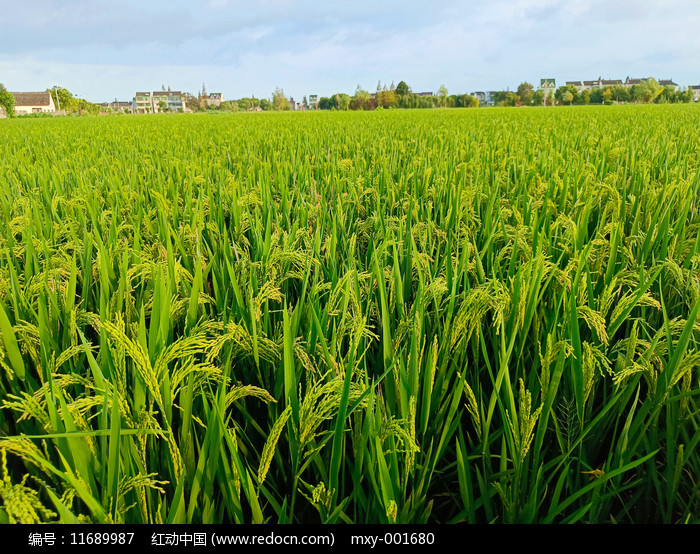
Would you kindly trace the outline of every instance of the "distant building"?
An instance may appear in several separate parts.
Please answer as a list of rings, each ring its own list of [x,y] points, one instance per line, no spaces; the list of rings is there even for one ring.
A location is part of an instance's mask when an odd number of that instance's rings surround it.
[[[134,112],[139,114],[150,113],[158,113],[162,111],[177,112],[182,112],[187,111],[186,104],[186,94],[180,91],[163,90],[151,92],[137,92],[133,100],[133,108]],[[162,109],[163,105],[161,102],[165,103],[165,110]]]
[[[152,98],[150,92],[137,92],[133,100],[135,105],[135,113],[142,114],[149,113],[153,113],[153,103]]]
[[[600,77],[596,80],[572,81],[567,81],[566,84],[576,86],[578,92],[581,93],[586,90],[602,89],[624,84],[620,79],[603,79]]]
[[[223,101],[223,97],[222,93],[211,93],[209,94],[199,95],[199,101],[201,107],[206,108],[210,106],[214,106],[219,107]]]
[[[697,86],[690,86],[689,88],[693,93],[693,101],[696,102],[700,102],[700,85],[695,85]]]
[[[679,90],[680,86],[674,82],[673,81],[672,79],[664,80],[663,79],[658,81],[660,86],[666,87],[667,86],[673,86],[675,91]]]
[[[21,115],[35,113],[52,113],[56,111],[52,96],[49,92],[10,92],[15,98],[15,115]]]
[[[427,97],[431,97],[433,96],[433,92],[421,92],[416,94],[418,95],[416,96]]]
[[[134,113],[135,109],[135,101],[116,101],[111,102],[106,102],[99,104],[105,111],[109,111],[115,113]]]
[[[631,86],[641,84],[647,80],[647,78],[631,78],[628,76],[624,82],[619,79],[603,79],[600,77],[596,80],[572,81],[566,81],[566,85],[572,85],[576,86],[579,93],[587,90],[611,88],[617,86],[631,87]],[[680,89],[679,85],[670,80],[660,80],[658,81],[661,86],[673,85],[676,91]]]
[[[496,99],[497,91],[474,91],[469,94],[473,96],[479,100],[479,106],[482,107],[496,106]]]
[[[162,111],[179,112],[183,112],[186,105],[183,92],[178,91],[155,91],[152,93],[153,113],[157,113]],[[165,110],[161,110],[162,106],[161,102],[165,102]]]
[[[491,107],[496,105],[496,99],[497,91],[474,91],[470,93],[470,94],[478,99],[480,107]]]
[[[474,91],[469,94],[474,97],[478,99],[480,107],[481,106],[485,106],[486,104],[486,93],[483,91]]]
[[[650,78],[631,78],[628,76],[625,81],[622,85],[626,87],[630,87],[634,85],[639,85],[648,80]],[[657,81],[659,85],[664,87],[669,85],[674,87],[674,91],[678,91],[680,87],[678,84],[674,83],[672,79],[662,79]]]

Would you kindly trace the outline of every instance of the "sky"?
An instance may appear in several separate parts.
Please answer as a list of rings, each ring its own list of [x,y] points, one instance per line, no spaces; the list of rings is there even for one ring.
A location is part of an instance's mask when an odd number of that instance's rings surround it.
[[[351,1],[263,0],[32,0],[26,4],[13,0],[0,0],[0,81],[10,91],[39,91],[58,85],[89,101],[131,100],[136,91],[158,91],[163,86],[196,94],[205,85],[208,92],[221,92],[225,98],[270,97],[277,86],[299,101],[306,95],[329,96],[339,91],[353,95],[358,85],[371,92],[381,85],[404,81],[416,92],[436,92],[443,83],[451,94],[485,90],[515,90],[523,80],[538,85],[540,78],[555,78],[558,86],[568,80],[638,77],[671,78],[681,86],[700,84],[700,0],[355,0]]]

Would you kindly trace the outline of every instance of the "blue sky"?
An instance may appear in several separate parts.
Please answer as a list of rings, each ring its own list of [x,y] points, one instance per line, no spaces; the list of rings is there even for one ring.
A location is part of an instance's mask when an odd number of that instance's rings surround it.
[[[523,80],[538,84],[540,77],[556,77],[557,83],[577,79],[641,77],[673,78],[680,85],[700,84],[700,0],[523,0],[401,1],[211,0],[33,0],[25,6],[15,0],[0,0],[0,82],[13,91],[43,90],[54,85],[64,86],[81,97],[97,102],[113,99],[131,99],[137,90],[158,90],[163,86],[195,93],[205,82],[208,92],[222,92],[225,98],[270,97],[276,86],[297,99],[309,94],[353,93],[358,84],[373,92],[379,81],[388,85],[404,80],[416,91],[435,91],[444,83],[451,93],[514,88]]]

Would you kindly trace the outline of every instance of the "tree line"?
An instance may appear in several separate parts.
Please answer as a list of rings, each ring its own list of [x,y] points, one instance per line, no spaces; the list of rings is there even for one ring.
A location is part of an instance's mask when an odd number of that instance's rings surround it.
[[[343,93],[337,93],[328,97],[322,97],[317,105],[320,110],[368,110],[398,108],[411,109],[445,107],[478,107],[479,103],[477,98],[468,94],[456,94],[450,95],[444,84],[439,87],[437,95],[414,93],[405,81],[401,81],[395,87],[393,81],[389,87],[379,82],[374,96],[358,85],[353,96]]]
[[[598,104],[631,103],[690,103],[693,99],[693,92],[689,89],[682,91],[678,90],[672,85],[661,86],[655,78],[649,78],[628,87],[621,84],[579,91],[575,85],[569,84],[561,86],[547,96],[546,105],[577,105]],[[495,100],[497,106],[541,106],[545,104],[545,92],[541,89],[535,90],[533,85],[527,82],[522,82],[518,87],[517,91],[501,91],[496,94]]]
[[[495,104],[502,107],[555,105],[617,104],[624,103],[690,103],[693,99],[693,91],[689,89],[682,91],[671,85],[661,86],[655,78],[649,78],[628,87],[621,84],[579,91],[575,85],[567,84],[547,93],[527,82],[522,82],[515,91],[498,91],[492,96]],[[405,81],[400,81],[395,87],[393,81],[389,87],[379,81],[374,95],[358,85],[353,96],[341,92],[325,97],[321,97],[316,105],[310,104],[305,96],[299,104],[306,108],[324,110],[371,110],[396,108],[411,109],[457,107],[479,107],[479,98],[469,94],[450,94],[444,84],[439,87],[437,94],[414,93]],[[225,111],[232,112],[256,110],[271,111],[283,111],[292,109],[292,104],[282,88],[277,86],[270,99],[250,97],[224,101],[217,105],[208,101],[204,86],[201,93],[197,95],[185,94],[185,100],[188,110],[195,112],[210,111]],[[103,110],[101,106],[76,97],[66,89],[60,88],[48,89],[57,108],[68,114],[84,114],[97,115]],[[15,98],[0,83],[0,106],[11,118],[14,114]],[[168,111],[166,106],[161,106],[160,111]]]

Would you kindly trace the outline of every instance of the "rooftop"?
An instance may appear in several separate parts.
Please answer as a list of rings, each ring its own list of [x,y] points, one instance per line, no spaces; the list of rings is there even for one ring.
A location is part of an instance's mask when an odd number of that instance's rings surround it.
[[[15,97],[15,102],[16,106],[50,106],[52,102],[51,96],[49,92],[14,92],[10,93]]]

